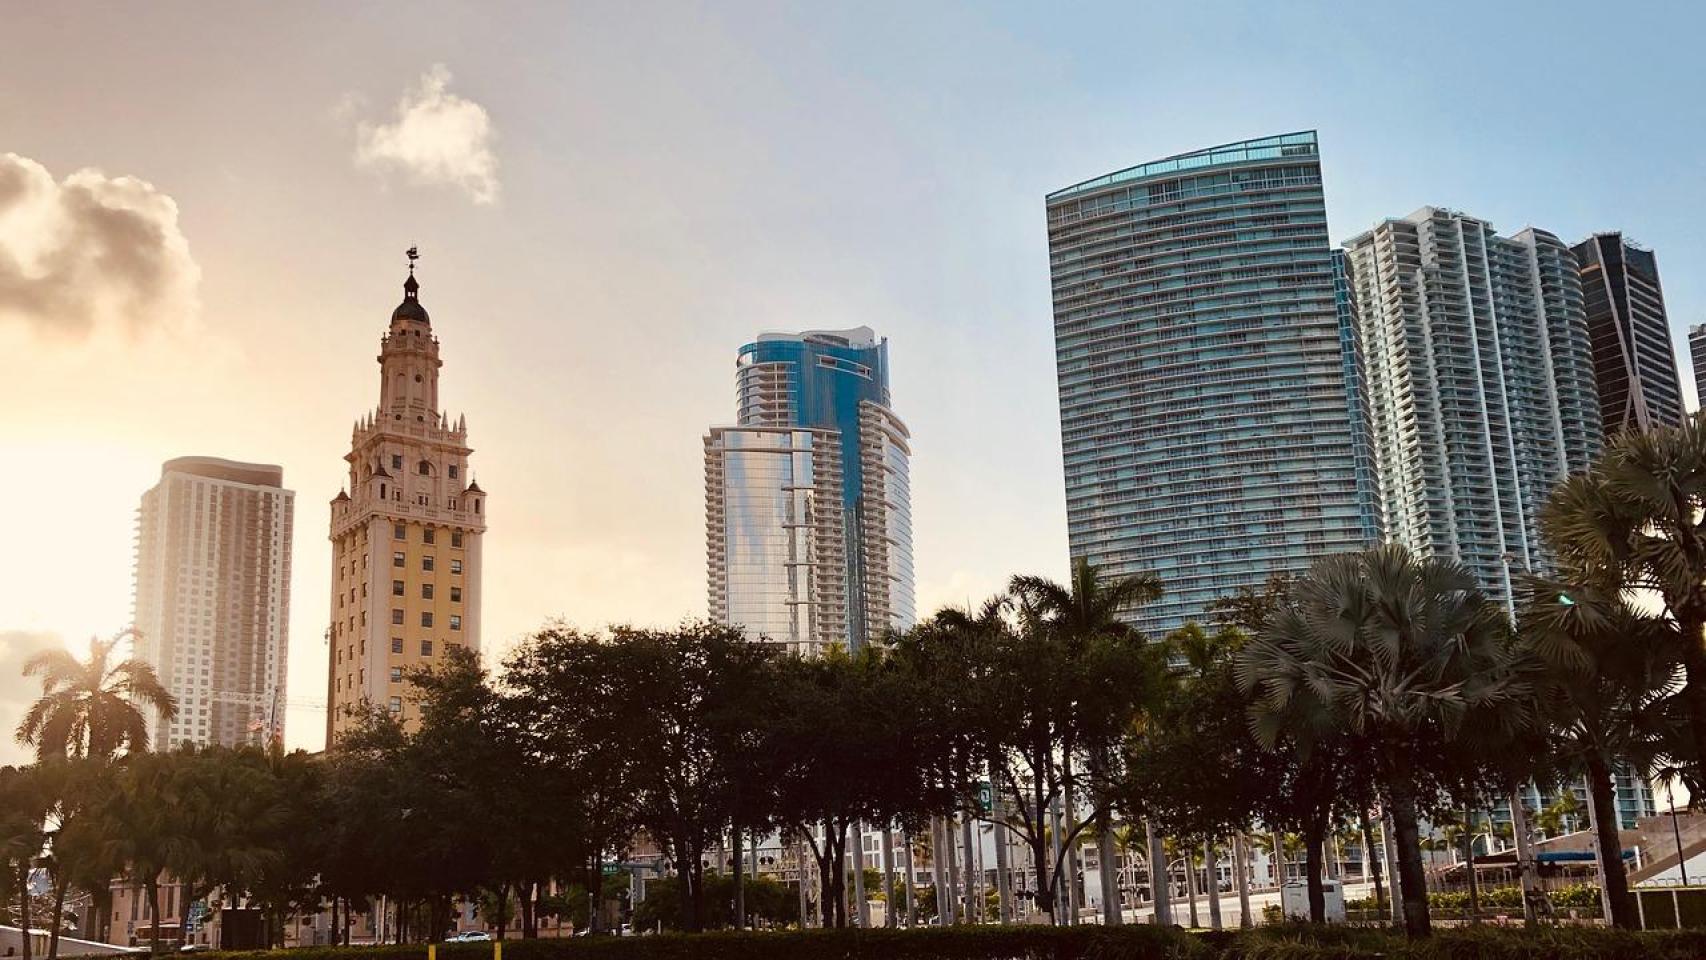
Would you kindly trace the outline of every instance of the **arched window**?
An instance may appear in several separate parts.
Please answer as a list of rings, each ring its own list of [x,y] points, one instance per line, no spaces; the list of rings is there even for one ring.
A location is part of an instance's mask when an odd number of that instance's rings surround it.
[[[418,465],[418,474],[422,476],[429,476],[432,474],[430,461],[422,459]]]

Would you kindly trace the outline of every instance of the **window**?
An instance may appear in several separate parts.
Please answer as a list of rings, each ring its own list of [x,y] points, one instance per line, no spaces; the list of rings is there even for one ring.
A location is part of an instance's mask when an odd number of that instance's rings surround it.
[[[429,657],[433,656],[433,641],[429,639],[423,639],[420,643],[421,657]]]
[[[401,625],[404,621],[404,611],[399,608],[394,608],[392,611],[392,623],[395,625]]]
[[[418,474],[422,476],[430,476],[431,472],[430,462],[426,460],[421,460],[418,465]]]
[[[435,530],[432,528],[427,528],[423,530],[423,543],[428,544],[435,544]]]
[[[451,574],[462,574],[462,561],[459,559],[451,559]]]
[[[458,466],[452,464],[447,469],[448,478],[453,480],[458,478]]]
[[[433,626],[433,615],[431,611],[423,611],[421,614],[421,626],[429,628]]]
[[[422,558],[422,570],[430,572],[434,570],[434,557],[431,555],[424,555]],[[456,562],[453,561],[453,568]]]
[[[401,469],[403,460],[402,456],[399,454],[393,454],[391,458],[391,465],[393,469]]]
[[[391,639],[391,652],[394,654],[402,654],[404,649],[404,640],[398,636]]]
[[[406,528],[404,524],[399,523],[395,523],[393,529],[393,539],[402,540],[406,539]]]
[[[451,586],[450,598],[452,602],[460,602],[462,598],[462,588],[459,586]]]
[[[400,597],[405,595],[405,583],[401,580],[393,580],[392,585],[392,595]]]
[[[393,566],[401,568],[405,566],[405,557],[404,553],[399,551],[393,553]]]
[[[450,629],[453,631],[459,631],[461,628],[461,619],[460,615],[450,615]]]
[[[428,583],[423,583],[421,589],[422,599],[430,600],[434,598],[434,584]]]
[[[452,531],[451,540],[451,546],[459,548],[463,546],[463,532],[459,530]]]
[[[389,700],[389,711],[395,714],[400,714],[402,709],[401,697],[392,696]]]
[[[390,680],[394,683],[401,682],[403,678],[402,667],[398,666],[394,666],[390,668]]]

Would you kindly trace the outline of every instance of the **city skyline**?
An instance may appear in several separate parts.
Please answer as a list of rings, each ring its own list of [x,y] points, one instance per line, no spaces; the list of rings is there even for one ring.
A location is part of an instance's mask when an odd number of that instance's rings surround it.
[[[1419,12],[1102,11],[1096,32],[1010,7],[754,15],[750,8],[684,13],[659,24],[591,8],[499,28],[475,10],[451,8],[410,23],[411,6],[222,13],[164,9],[122,24],[98,8],[20,9],[0,43],[0,115],[8,119],[0,184],[22,186],[30,205],[0,189],[0,248],[34,257],[42,217],[78,237],[73,197],[97,196],[155,231],[146,257],[40,276],[0,273],[0,355],[20,359],[0,387],[0,441],[17,462],[0,491],[32,506],[16,535],[36,549],[0,560],[0,655],[117,631],[129,616],[131,509],[167,457],[192,453],[282,464],[298,492],[292,698],[325,689],[320,598],[332,582],[323,537],[351,411],[366,407],[373,317],[393,301],[401,248],[419,242],[435,306],[455,327],[457,377],[446,405],[479,413],[481,479],[504,493],[503,524],[487,544],[489,651],[548,620],[669,622],[705,611],[700,435],[727,407],[727,347],[755,330],[876,326],[905,354],[894,375],[917,446],[913,496],[919,612],[987,596],[1015,569],[1064,576],[1067,549],[1041,197],[1087,173],[1277,130],[1320,130],[1331,240],[1430,202],[1461,206],[1515,234],[1533,217],[1569,244],[1614,229],[1658,252],[1673,340],[1706,317],[1706,246],[1698,235],[1700,124],[1684,23],[1658,37],[1619,21],[1584,30],[1565,12],[1462,6]],[[1470,77],[1394,75],[1387,51],[1446,41],[1471,60],[1589,63],[1637,41],[1652,55],[1621,63],[1627,80],[1657,94],[1631,101],[1595,85],[1589,72],[1503,78],[1523,115],[1492,107]],[[1137,26],[1185,38],[1133,65],[1114,38]],[[1592,137],[1579,118],[1600,109],[1630,117],[1638,136]],[[290,745],[316,747],[323,707],[292,709]],[[32,691],[14,678],[0,695],[7,707]],[[85,304],[72,294],[125,281]]]

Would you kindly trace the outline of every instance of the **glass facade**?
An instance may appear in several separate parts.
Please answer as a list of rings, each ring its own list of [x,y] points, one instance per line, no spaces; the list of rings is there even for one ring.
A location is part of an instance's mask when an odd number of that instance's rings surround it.
[[[1512,574],[1545,565],[1538,533],[1538,513],[1556,482],[1590,463],[1601,443],[1599,411],[1581,289],[1574,256],[1554,235],[1532,228],[1505,239],[1484,221],[1453,211],[1427,207],[1406,218],[1389,220],[1346,243],[1347,263],[1363,347],[1386,538],[1425,556],[1443,556],[1464,563],[1493,598],[1507,602]]]
[[[1360,427],[1358,331],[1342,265],[1329,244],[1317,136],[1304,132],[1221,146],[1130,168],[1052,193],[1046,199],[1070,551],[1118,573],[1153,572],[1162,579],[1165,595],[1133,616],[1138,627],[1157,635],[1203,617],[1209,604],[1241,587],[1260,587],[1271,574],[1302,572],[1317,557],[1370,544],[1378,527],[1370,437]]]
[[[1603,424],[1608,435],[1626,428],[1644,429],[1680,425],[1684,412],[1679,374],[1654,253],[1630,243],[1619,233],[1601,233],[1571,248],[1579,268]]]
[[[909,489],[909,434],[889,405],[886,341],[878,341],[868,327],[851,330],[764,335],[737,352],[737,426],[713,428],[705,439],[709,600],[713,619],[746,627],[750,634],[807,653],[818,652],[831,643],[854,648],[891,630],[907,630],[915,620]]]

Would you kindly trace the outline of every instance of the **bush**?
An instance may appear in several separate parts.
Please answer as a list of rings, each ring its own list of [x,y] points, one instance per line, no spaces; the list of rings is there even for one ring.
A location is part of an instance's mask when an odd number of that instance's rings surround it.
[[[910,930],[826,930],[684,934],[632,937],[508,940],[503,945],[504,960],[808,960],[820,957],[838,960],[970,960],[993,957],[1009,960],[1213,960],[1214,954],[1204,942],[1178,931],[1147,926],[1129,926],[1107,931],[1099,927],[985,926]],[[416,946],[302,948],[288,952],[288,960],[426,960],[426,947]],[[493,952],[491,943],[439,944],[438,960],[490,960]],[[204,960],[279,960],[279,956],[262,951],[198,955]]]
[[[1194,935],[1149,926],[1056,928],[1036,926],[1001,927],[995,926],[912,930],[740,932],[617,938],[610,937],[504,942],[504,960],[893,960],[1334,960],[1696,960],[1706,956],[1706,932],[1632,933],[1595,928],[1561,927],[1530,931],[1489,926],[1441,930],[1428,940],[1410,941],[1386,930],[1289,924],[1249,931]],[[425,946],[302,949],[290,951],[287,960],[426,960]],[[491,944],[440,945],[439,960],[491,960]],[[254,952],[202,955],[205,960],[281,960],[277,953]]]

